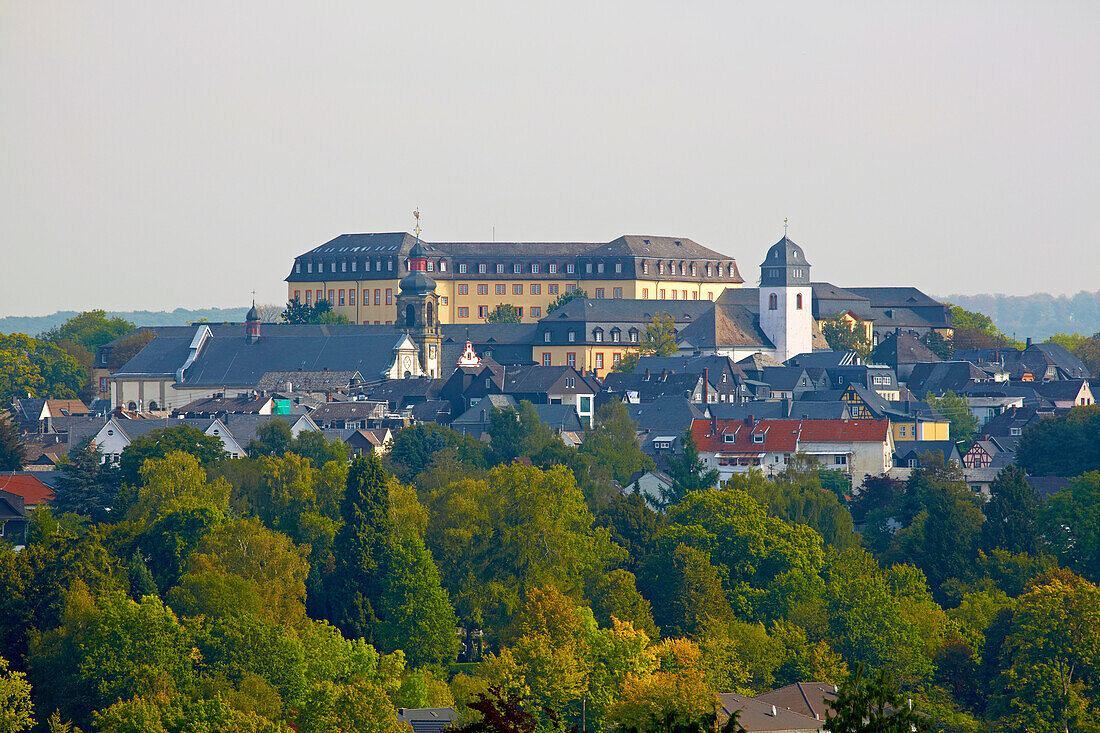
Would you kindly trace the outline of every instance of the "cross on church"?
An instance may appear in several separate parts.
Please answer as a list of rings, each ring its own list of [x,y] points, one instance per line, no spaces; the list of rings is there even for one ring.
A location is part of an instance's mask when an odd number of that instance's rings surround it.
[[[785,216],[784,221],[784,236],[786,239],[788,232],[788,220]]]

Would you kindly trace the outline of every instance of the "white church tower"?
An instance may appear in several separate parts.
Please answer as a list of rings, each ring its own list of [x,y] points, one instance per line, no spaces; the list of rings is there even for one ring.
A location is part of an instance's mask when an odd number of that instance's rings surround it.
[[[810,266],[801,248],[787,237],[785,232],[785,236],[768,250],[765,260],[761,265],[761,277],[759,291],[760,327],[776,347],[775,359],[782,362],[799,354],[812,352],[812,292],[809,275]]]

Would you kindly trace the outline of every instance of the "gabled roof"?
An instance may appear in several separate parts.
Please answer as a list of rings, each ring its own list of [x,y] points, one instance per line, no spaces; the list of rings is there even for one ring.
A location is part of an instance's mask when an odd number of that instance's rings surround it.
[[[510,367],[504,373],[504,380],[502,391],[509,394],[542,394],[553,388],[564,377],[574,377],[576,381],[573,388],[582,393],[587,388],[594,394],[599,391],[599,386],[584,378],[574,367],[564,366],[528,366],[524,367]]]
[[[799,682],[784,687],[767,691],[757,695],[752,699],[823,721],[827,713],[831,711],[830,703],[836,699],[838,687],[834,684],[819,682]]]
[[[813,385],[805,371],[799,367],[782,367],[763,367],[760,379],[771,387],[772,391],[791,391],[801,388],[808,391],[813,389]]]
[[[760,327],[759,315],[746,307],[735,304],[723,304],[715,303],[713,307],[703,312],[689,324],[680,329],[677,338],[680,344],[689,344],[695,348],[719,349],[725,347],[756,347],[770,350],[775,347]]]
[[[750,733],[809,733],[821,730],[825,722],[779,706],[735,693],[722,693],[717,695],[720,705],[718,712],[718,722],[723,725],[734,712],[740,712],[738,722]]]
[[[412,729],[413,733],[440,733],[458,720],[458,713],[452,708],[447,707],[443,708],[397,708],[397,720]]]
[[[744,374],[739,366],[727,356],[710,355],[712,356],[671,356],[667,357],[647,356],[639,358],[633,373],[644,374],[648,369],[651,373],[659,373],[663,371],[702,374],[704,370],[708,370],[708,376],[720,374],[727,369],[735,375]]]
[[[1047,382],[1038,382],[1034,383],[1034,389],[1041,396],[1049,400],[1056,400],[1063,401],[1075,399],[1081,392],[1084,388],[1085,379],[1073,379],[1071,380],[1062,380]]]
[[[895,444],[895,455],[901,460],[914,459],[920,459],[924,454],[929,452],[941,455],[945,462],[951,460],[960,461],[957,446],[953,441],[900,441]]]
[[[14,473],[0,473],[0,490],[9,492],[20,496],[28,509],[53,498],[53,490],[41,480],[31,472],[16,472]]]
[[[659,396],[651,402],[626,405],[631,418],[637,425],[639,431],[679,434],[694,420],[704,418],[705,414],[701,408],[681,396]]]
[[[941,394],[947,391],[961,392],[971,381],[989,381],[989,375],[968,361],[950,361],[935,363],[916,363],[906,385],[915,394],[922,398],[929,392]]]
[[[798,440],[808,442],[883,442],[887,440],[889,433],[889,420],[858,420],[802,420]]]
[[[283,391],[288,381],[295,391],[310,391],[327,392],[349,387],[352,383],[363,381],[363,377],[357,370],[349,370],[333,371],[329,370],[311,371],[299,370],[295,371],[268,371],[264,373],[257,384],[257,389],[268,392]]]
[[[681,328],[713,307],[713,303],[705,300],[645,300],[623,299],[574,299],[561,308],[539,320],[539,324],[573,321],[611,323],[609,322],[644,324],[650,322],[657,314],[669,314]]]
[[[877,347],[872,351],[871,358],[873,362],[887,365],[896,368],[898,364],[914,364],[922,362],[938,362],[943,361],[922,342],[911,334],[897,332],[888,335],[880,341]]]
[[[691,424],[692,435],[700,451],[745,454],[756,454],[768,452],[782,452],[793,453],[797,451],[800,420],[762,420],[752,424],[747,420],[703,420],[694,420]]]

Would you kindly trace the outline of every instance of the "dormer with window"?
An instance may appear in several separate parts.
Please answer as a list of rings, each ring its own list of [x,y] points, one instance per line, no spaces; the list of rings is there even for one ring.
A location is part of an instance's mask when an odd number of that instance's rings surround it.
[[[576,340],[576,332],[572,329],[567,332],[567,341],[570,343],[574,343]]]
[[[762,445],[765,441],[765,433],[753,433],[753,443],[757,445]]]
[[[621,262],[616,262],[615,265],[615,272],[620,275],[623,271],[623,266]]]
[[[593,266],[591,262],[589,262],[585,264],[585,272],[590,275],[593,271]]]
[[[543,332],[543,339],[544,343],[550,343],[551,341],[551,331],[547,330]]]
[[[481,262],[478,266],[478,273],[481,274],[486,274],[487,272],[487,264]]]
[[[459,263],[458,268],[458,272],[461,274],[466,274],[467,272],[467,264],[465,263]]]
[[[598,264],[597,262],[597,273],[602,274],[604,273],[605,269],[605,265],[603,262],[599,262]]]
[[[697,264],[693,263],[690,266],[690,273],[693,277],[697,275],[697,270],[696,265]]]
[[[615,327],[610,331],[611,339],[611,343],[619,343],[621,340],[621,329]]]
[[[659,261],[658,266],[658,274],[664,274],[664,263]]]
[[[649,272],[649,265],[648,261],[643,261],[642,266],[642,270],[643,274],[648,274]]]
[[[628,332],[628,338],[630,343],[638,343],[639,333],[638,329],[632,327]]]
[[[513,263],[513,274],[521,274],[522,272],[522,265],[519,263]]]
[[[723,444],[734,444],[736,439],[736,433],[723,433]]]
[[[499,274],[503,274],[504,272],[504,265],[503,263],[500,263],[496,264],[496,273]]]
[[[593,331],[593,338],[594,342],[599,343],[603,343],[603,335],[604,333],[602,328],[597,327]]]

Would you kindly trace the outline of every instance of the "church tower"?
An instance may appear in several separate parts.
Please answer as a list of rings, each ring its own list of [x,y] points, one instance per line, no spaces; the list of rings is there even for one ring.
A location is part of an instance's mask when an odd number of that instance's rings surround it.
[[[785,231],[784,237],[768,250],[765,260],[761,265],[761,277],[759,291],[760,327],[776,347],[775,358],[782,362],[799,354],[812,352],[813,317],[812,312],[812,291],[809,275],[810,266],[801,248],[787,237]]]
[[[409,274],[401,279],[396,303],[397,309],[396,328],[406,332],[418,346],[423,372],[434,378],[440,377],[441,337],[438,314],[439,298],[436,292],[436,282],[427,273],[428,252],[419,241],[419,212],[413,212],[417,219],[417,241],[409,252]]]

